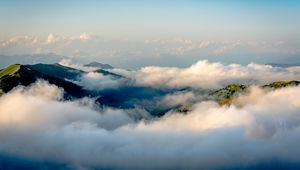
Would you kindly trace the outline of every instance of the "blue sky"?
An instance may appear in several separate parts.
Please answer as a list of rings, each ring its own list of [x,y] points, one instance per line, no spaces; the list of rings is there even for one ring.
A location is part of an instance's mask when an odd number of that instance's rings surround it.
[[[78,34],[82,32],[106,36],[120,36],[137,38],[179,36],[200,38],[204,37],[216,39],[292,39],[296,36],[300,37],[300,1],[239,1],[235,0],[213,1],[201,1],[190,0],[174,1],[166,0],[162,1],[154,0],[149,1],[133,0],[91,0],[87,1],[71,0],[53,0],[49,1],[43,0],[38,1],[34,0],[2,0],[0,3],[1,37],[17,35],[45,35],[52,33],[67,35]]]
[[[57,54],[71,56],[84,55],[105,60],[102,56],[116,57],[107,61],[108,63],[123,57],[124,62],[137,62],[134,58],[150,60],[155,57],[183,56],[189,64],[198,59],[216,57],[222,61],[227,61],[226,56],[234,57],[233,61],[240,63],[250,62],[265,56],[299,57],[300,41],[300,1],[286,1],[267,0],[263,1],[255,0],[250,1],[226,0],[152,0],[145,1],[141,0],[38,0],[0,0],[0,44],[0,54],[13,54],[53,52]],[[85,40],[80,44],[66,40],[78,40],[80,35],[88,35],[89,43]],[[209,48],[204,49],[202,44],[210,44]],[[49,42],[49,36],[53,41],[46,46],[44,42]],[[157,42],[149,44],[144,42]],[[202,48],[199,53],[198,46]]]

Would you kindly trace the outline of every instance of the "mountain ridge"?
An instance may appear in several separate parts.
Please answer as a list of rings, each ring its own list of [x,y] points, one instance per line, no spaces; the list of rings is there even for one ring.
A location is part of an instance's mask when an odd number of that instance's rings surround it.
[[[19,85],[23,85],[26,86],[31,84],[35,82],[39,79],[47,80],[50,84],[54,84],[60,87],[64,88],[64,89],[66,93],[67,97],[81,97],[85,95],[86,95],[86,93],[83,89],[83,88],[71,82],[44,73],[39,71],[34,67],[30,65],[10,65],[1,71],[0,84],[0,88],[3,94],[8,92]]]
[[[113,69],[114,67],[108,64],[99,63],[99,62],[94,61],[92,62],[91,62],[87,64],[86,64],[83,66],[90,67],[95,67],[103,69]]]
[[[87,72],[58,64],[46,64],[38,63],[40,64],[28,65],[13,64],[1,70],[0,71],[0,96],[7,92],[20,85],[27,86],[41,79],[48,81],[48,82],[64,89],[66,99],[88,97],[93,97],[100,106],[105,106],[109,107],[127,109],[135,107],[137,103],[143,105],[143,107],[153,115],[161,115],[175,108],[180,112],[185,113],[189,111],[193,103],[186,103],[179,105],[165,108],[161,110],[153,109],[151,102],[147,102],[147,100],[154,100],[164,96],[165,95],[180,91],[181,90],[156,89],[151,87],[128,84],[124,84],[118,88],[111,88],[96,90],[88,90],[81,86],[75,83]],[[214,91],[206,92],[208,97],[204,100],[211,100],[216,102],[220,105],[231,105],[233,100],[239,95],[246,93],[249,89],[250,85],[238,84],[230,84],[225,87]],[[296,86],[300,84],[300,82],[296,80],[292,80],[290,81],[276,81],[259,87],[271,90],[292,86]],[[99,69],[94,71],[95,72],[103,74],[105,76],[110,76],[112,80],[114,80],[125,77],[103,69]]]

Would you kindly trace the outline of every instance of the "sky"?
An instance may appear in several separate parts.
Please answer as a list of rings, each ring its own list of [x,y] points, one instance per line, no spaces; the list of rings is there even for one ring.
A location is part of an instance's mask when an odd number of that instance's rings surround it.
[[[272,0],[147,0],[0,0],[0,69],[10,64],[17,63],[25,64],[58,62],[62,65],[83,71],[73,79],[52,78],[46,74],[42,74],[58,84],[65,84],[82,87],[85,96],[77,99],[69,96],[68,90],[42,80],[37,81],[25,87],[20,85],[0,97],[0,167],[36,169],[30,166],[46,166],[40,169],[57,169],[61,166],[72,169],[200,169],[300,169],[300,164],[300,85],[271,90],[266,85],[275,81],[274,86],[285,83],[280,81],[300,80],[300,1],[284,0],[280,1]],[[82,65],[92,61],[111,64],[114,68],[108,71],[122,76],[120,78],[112,77],[96,72],[97,68]],[[229,99],[226,90],[221,88],[231,84],[228,89],[244,89],[237,84],[244,84],[246,88]],[[273,67],[265,63],[290,64],[295,67]],[[6,85],[4,80],[16,80],[10,76],[2,76],[0,85]],[[221,105],[217,102],[231,103],[230,105]],[[21,67],[29,69],[34,67]]]
[[[169,62],[173,57],[175,62],[169,65],[180,65],[182,59],[176,60],[183,55],[185,66],[200,59],[210,59],[214,61],[219,61],[240,63],[259,62],[280,62],[293,63],[299,55],[300,33],[300,1],[260,1],[256,0],[250,1],[227,0],[221,1],[214,0],[210,1],[200,0],[166,0],[162,1],[156,0],[91,0],[87,1],[79,0],[54,0],[50,1],[42,0],[38,1],[34,0],[1,0],[0,5],[0,25],[1,29],[0,36],[0,53],[4,55],[52,53],[71,57],[78,56],[84,56],[86,60],[94,59],[132,68],[142,66],[148,63],[156,65]],[[85,36],[84,45],[74,43],[66,40],[82,40]],[[194,50],[203,47],[205,43],[210,45],[211,49]],[[44,45],[52,40],[57,44]],[[226,55],[221,51],[227,51]],[[273,56],[277,59],[272,60]],[[256,59],[261,57],[265,59]]]

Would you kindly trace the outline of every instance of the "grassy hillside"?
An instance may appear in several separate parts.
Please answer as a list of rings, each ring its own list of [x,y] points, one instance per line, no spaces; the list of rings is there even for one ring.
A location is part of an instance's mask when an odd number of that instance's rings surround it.
[[[232,100],[238,95],[245,93],[246,93],[249,86],[234,84],[230,85],[229,85],[222,89],[218,90],[212,94],[212,99],[216,101],[221,105],[224,105],[231,104]],[[268,89],[277,89],[286,87],[291,86],[296,86],[300,84],[300,82],[298,81],[292,80],[294,81],[279,81],[273,82],[269,84],[261,86],[261,88]]]
[[[36,80],[36,76],[35,78],[36,73],[30,69],[31,68],[25,66],[19,65],[13,64],[15,65],[11,65],[5,68],[1,71],[0,84],[0,89],[5,93],[9,91],[13,88],[19,85],[28,85],[30,84]]]
[[[60,87],[64,88],[67,97],[82,97],[88,94],[79,86],[71,82],[67,81],[63,78],[58,78],[62,75],[58,76],[52,76],[39,71],[40,70],[36,70],[36,67],[33,67],[29,65],[11,65],[2,70],[1,69],[0,85],[1,93],[6,93],[8,92],[15,87],[19,85],[23,85],[26,86],[37,81],[39,79],[43,79],[47,81],[52,84],[54,84]],[[52,71],[55,72],[55,70]]]
[[[231,84],[210,94],[209,95],[207,99],[208,100],[212,100],[217,102],[218,104],[223,105],[228,105],[232,104],[232,102],[238,95],[242,95],[248,92],[248,88],[251,86],[248,86],[240,84]],[[261,88],[269,90],[274,90],[282,88],[291,86],[295,86],[300,85],[300,82],[298,81],[292,80],[294,81],[279,81],[275,82],[265,85],[261,86]],[[185,113],[191,110],[192,104],[184,104],[177,109],[178,112]]]
[[[20,69],[20,65],[18,64],[15,64],[11,65],[0,71],[0,78],[3,78],[1,77],[12,75]]]
[[[264,88],[271,88],[276,89],[285,87],[290,86],[295,86],[300,84],[300,82],[298,81],[292,80],[294,81],[280,81],[274,82],[270,84],[262,86]]]
[[[249,86],[247,86],[240,84],[233,84],[226,86],[226,87],[216,91],[210,95],[211,99],[215,100],[216,101],[221,105],[230,104],[234,97],[235,97],[239,94],[245,92],[248,87]]]
[[[43,79],[48,81],[49,83],[54,84],[60,87],[64,88],[64,89],[68,95],[78,97],[85,95],[91,95],[81,87],[69,81],[70,80],[77,80],[86,72],[72,68],[63,66],[59,64],[46,64],[24,65],[14,64],[0,70],[0,95],[8,92],[15,87],[19,85],[23,85],[26,86],[34,82],[39,79]],[[100,69],[95,72],[97,72],[107,76],[110,76],[116,79],[123,77],[105,70]],[[94,96],[94,93],[90,94]]]

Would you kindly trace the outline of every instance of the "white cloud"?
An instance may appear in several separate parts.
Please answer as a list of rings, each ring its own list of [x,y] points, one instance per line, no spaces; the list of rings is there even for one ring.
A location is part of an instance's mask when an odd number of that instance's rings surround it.
[[[159,88],[162,87],[171,87],[173,88],[188,87],[209,89],[214,88],[212,89],[220,88],[229,84],[237,83],[248,84],[264,84],[269,83],[274,81],[293,80],[300,80],[300,74],[299,70],[274,67],[267,65],[261,65],[252,63],[245,66],[237,64],[224,65],[218,62],[210,63],[206,60],[202,60],[197,62],[189,67],[185,68],[169,67],[162,67],[152,66],[144,67],[139,70],[131,72],[119,70],[114,70],[126,76],[130,77],[135,80],[137,84],[143,85],[147,85]]]
[[[95,111],[88,105],[82,105],[72,101],[61,101],[56,96],[61,96],[61,90],[48,84],[40,82],[28,88],[17,89],[5,95],[0,98],[0,135],[1,139],[0,152],[19,156],[31,160],[49,161],[66,164],[76,169],[108,168],[117,169],[197,169],[200,167],[206,169],[235,168],[241,165],[245,168],[257,167],[261,163],[277,160],[292,161],[299,161],[300,152],[298,148],[300,125],[300,100],[298,100],[300,93],[300,87],[292,87],[268,92],[253,88],[250,94],[249,103],[244,103],[243,107],[227,106],[221,107],[213,102],[200,102],[193,106],[192,110],[186,114],[170,113],[162,117],[146,121],[133,122],[122,110],[108,110],[104,112]],[[260,97],[252,97],[259,93]]]
[[[82,75],[81,79],[80,77],[80,82],[77,82],[77,84],[78,84],[89,90],[101,90],[107,88],[117,88],[121,83],[120,81],[112,79],[112,77],[108,76],[104,76],[103,74],[95,72],[89,72],[87,73]]]
[[[79,39],[82,41],[86,41],[90,39],[90,36],[85,32],[84,32],[80,34]]]
[[[159,102],[160,107],[172,107],[180,105],[187,103],[190,103],[196,100],[198,101],[201,100],[202,96],[200,95],[196,96],[193,92],[187,91],[189,92],[178,92],[164,96],[162,100],[160,101]]]
[[[107,111],[99,112],[93,109],[93,105],[92,101],[85,98],[81,100],[69,101],[63,101],[63,90],[54,85],[51,85],[43,81],[38,81],[38,82],[28,87],[19,87],[4,95],[0,99],[1,106],[0,115],[0,126],[3,128],[17,123],[17,127],[36,127],[53,128],[63,126],[64,124],[86,122],[93,122],[98,126],[106,129],[117,128],[120,124],[132,122],[131,118],[125,113],[119,110],[114,110],[108,109]],[[14,105],[18,107],[10,107]]]
[[[85,32],[82,33],[78,36],[72,36],[68,37],[62,36],[58,36],[51,34],[48,35],[46,42],[49,44],[61,41],[64,41],[70,43],[70,42],[75,40],[79,40],[83,42],[84,42],[91,39],[91,36]]]
[[[208,59],[216,57],[220,60],[222,60],[221,55],[229,58],[233,57],[238,61],[250,60],[244,56],[253,56],[268,57],[266,60],[277,61],[276,59],[298,54],[300,53],[297,43],[284,43],[281,41],[272,42],[256,41],[251,42],[235,40],[230,41],[200,40],[180,38],[137,40],[133,39],[116,39],[95,35],[91,35],[86,32],[82,32],[81,34],[69,36],[50,34],[46,37],[26,36],[18,36],[0,40],[0,47],[1,53],[7,55],[45,53],[54,53],[65,56],[83,57],[87,58],[93,56],[106,60],[106,62],[119,62],[121,63],[128,59],[132,62],[136,62],[136,58],[140,60],[145,59],[154,58],[158,64],[162,61],[164,63],[170,59],[165,59],[166,56],[179,59],[184,62],[189,61],[195,61],[195,59],[207,58]],[[272,54],[276,54],[275,58],[270,58]],[[260,59],[260,62],[265,60]],[[228,59],[225,57],[224,61]]]
[[[56,39],[53,34],[49,34],[47,38],[47,43],[52,43],[56,41]]]
[[[73,63],[71,59],[62,59],[59,63],[59,64],[67,67],[74,68],[80,70],[85,71],[79,78],[79,80],[73,82],[89,90],[102,90],[106,88],[116,88],[120,86],[118,85],[124,84],[126,80],[124,79],[116,79],[109,75],[104,75],[101,73],[95,72],[100,68],[96,67],[87,66],[80,64]]]
[[[3,48],[4,47],[8,47],[10,48],[14,46],[26,46],[28,47],[36,45],[36,44],[38,41],[38,37],[24,36],[14,36],[16,37],[12,37],[7,40],[3,40],[1,44]]]

